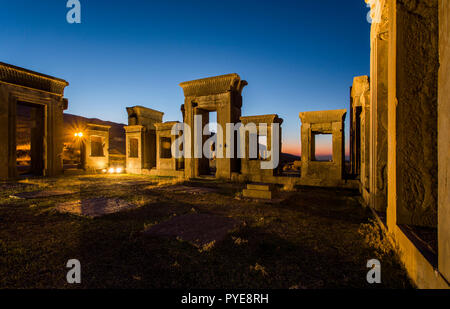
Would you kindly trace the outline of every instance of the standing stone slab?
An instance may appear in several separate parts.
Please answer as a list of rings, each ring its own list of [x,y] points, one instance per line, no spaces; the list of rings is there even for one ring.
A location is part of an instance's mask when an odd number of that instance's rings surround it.
[[[450,127],[450,2],[446,0],[439,0],[439,18],[440,22],[439,37],[440,60],[439,83],[438,114],[438,159],[439,169],[438,192],[438,239],[439,261],[439,269],[449,283],[450,281],[450,154],[450,141],[449,137]]]
[[[243,190],[243,196],[249,198],[262,199],[266,199],[268,200],[272,199],[272,195],[271,186],[267,184],[247,184],[247,188]]]

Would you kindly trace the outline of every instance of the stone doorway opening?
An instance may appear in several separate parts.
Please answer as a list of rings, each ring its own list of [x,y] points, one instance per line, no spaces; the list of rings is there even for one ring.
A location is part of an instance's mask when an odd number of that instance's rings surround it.
[[[195,80],[181,83],[185,97],[185,101],[182,107],[184,122],[195,132],[196,129],[194,121],[196,115],[202,115],[202,122],[209,123],[209,112],[217,112],[217,122],[225,129],[227,123],[238,123],[241,115],[242,99],[242,90],[247,85],[246,81],[240,79],[239,74],[230,74]],[[205,173],[204,168],[209,165],[209,159],[205,160],[194,156],[194,147],[191,147],[191,154],[185,158],[185,177],[190,178],[195,178]],[[216,178],[231,179],[232,173],[238,171],[238,158],[218,158],[216,160]],[[228,148],[225,142],[222,148],[217,147],[218,150]]]
[[[44,145],[45,127],[45,109],[43,105],[35,104],[19,101],[18,100],[16,108],[16,164],[17,174],[21,176],[42,176],[44,173],[44,165],[45,149]]]
[[[332,134],[317,133],[313,133],[313,137],[312,150],[311,152],[313,155],[312,161],[322,161],[329,162],[333,161],[333,156],[332,158],[333,150],[333,145]]]
[[[210,148],[211,158],[207,158],[208,162],[203,169],[200,169],[200,176],[209,176],[216,177],[216,163],[217,135],[217,111],[208,111],[208,117],[209,122],[207,122],[208,126],[203,133],[207,134],[204,137],[208,139],[212,138],[212,142],[204,146]]]

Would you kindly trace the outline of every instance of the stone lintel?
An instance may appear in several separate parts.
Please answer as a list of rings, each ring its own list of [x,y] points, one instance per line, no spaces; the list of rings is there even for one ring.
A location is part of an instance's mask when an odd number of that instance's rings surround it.
[[[87,126],[87,130],[100,131],[110,131],[108,130],[112,127],[108,125],[102,125],[98,124],[88,123]]]
[[[368,76],[358,76],[353,78],[353,84],[351,88],[351,96],[354,97],[360,97],[360,96],[368,93],[370,89],[369,78]]]
[[[157,131],[171,130],[173,126],[174,125],[181,122],[177,121],[169,121],[167,122],[161,123],[157,123],[155,124],[156,130]]]
[[[237,91],[240,95],[243,88],[248,84],[245,80],[241,80],[240,76],[235,73],[223,75],[206,78],[184,82],[179,84],[183,89],[185,97],[190,97],[205,96],[223,93],[230,91]]]
[[[277,123],[282,124],[284,119],[280,118],[279,118],[277,114],[269,114],[267,115],[243,116],[239,118],[243,124],[252,123],[258,124],[261,123],[269,123],[267,124],[273,123]]]
[[[146,128],[144,126],[140,125],[132,125],[130,126],[124,126],[126,133],[130,133],[145,132],[146,130]]]
[[[141,106],[134,106],[132,107],[127,107],[126,109],[129,117],[135,115],[139,118],[143,117],[144,118],[148,118],[154,120],[161,123],[164,113],[156,110]]]
[[[341,109],[339,110],[329,110],[321,111],[303,112],[299,113],[299,116],[303,124],[306,123],[322,123],[339,122],[343,122],[345,119],[346,114],[347,110],[345,109]]]
[[[33,71],[12,65],[0,62],[0,81],[7,83],[30,88],[39,90],[60,95],[64,95],[64,88],[70,84],[65,80]]]

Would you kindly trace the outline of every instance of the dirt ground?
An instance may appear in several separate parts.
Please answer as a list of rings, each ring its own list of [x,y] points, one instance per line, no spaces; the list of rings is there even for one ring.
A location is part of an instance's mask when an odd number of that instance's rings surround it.
[[[242,199],[239,195],[245,185],[209,180],[182,182],[174,179],[124,175],[98,175],[25,180],[19,183],[0,183],[0,288],[277,288],[305,289],[312,288],[411,288],[411,284],[396,254],[370,216],[370,211],[359,205],[357,191],[299,187],[292,192],[280,192],[278,203]],[[82,271],[82,284],[72,285],[66,282],[68,259],[79,259]],[[369,284],[366,280],[368,269],[365,264],[371,259],[378,259],[381,263],[382,284]],[[86,214],[67,211],[81,204],[88,208]],[[22,193],[39,191],[71,193],[62,195]],[[90,207],[95,207],[97,200],[102,206],[89,215]],[[117,203],[110,207],[110,201]],[[107,209],[99,213],[98,209]]]

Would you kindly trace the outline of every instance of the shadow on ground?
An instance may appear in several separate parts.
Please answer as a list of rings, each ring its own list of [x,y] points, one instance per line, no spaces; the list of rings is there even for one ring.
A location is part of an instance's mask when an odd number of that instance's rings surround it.
[[[351,191],[299,187],[296,192],[286,192],[284,202],[273,204],[235,198],[235,193],[240,192],[242,185],[207,181],[204,186],[215,190],[188,190],[184,192],[170,190],[170,184],[153,187],[147,184],[158,184],[158,179],[133,176],[104,176],[86,178],[78,177],[37,181],[33,187],[3,184],[0,200],[0,288],[263,288],[409,288],[411,285],[395,253],[370,218],[370,213],[359,205],[356,192]],[[240,223],[239,227],[230,230],[222,240],[197,246],[181,237],[147,235],[145,231],[180,216],[196,214],[231,218]],[[136,205],[133,209],[91,218],[56,211],[56,205],[73,200],[92,198],[120,198]],[[79,190],[71,196],[60,196],[36,199],[15,199],[8,196],[19,192],[36,190],[36,186],[50,190]],[[82,285],[70,285],[66,283],[66,264],[69,259],[80,259],[82,271]],[[382,284],[372,286],[366,282],[367,261],[374,258],[380,259],[382,270]],[[203,185],[200,180],[182,185],[198,187]],[[194,229],[201,234],[203,229]]]

